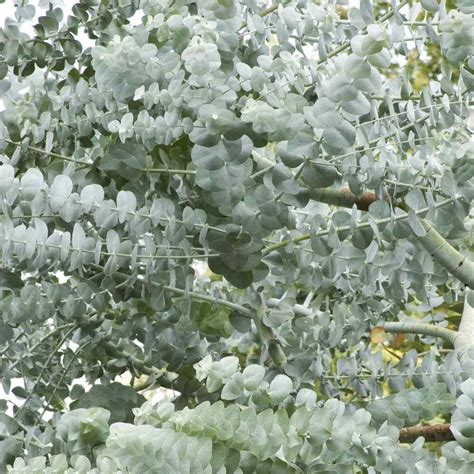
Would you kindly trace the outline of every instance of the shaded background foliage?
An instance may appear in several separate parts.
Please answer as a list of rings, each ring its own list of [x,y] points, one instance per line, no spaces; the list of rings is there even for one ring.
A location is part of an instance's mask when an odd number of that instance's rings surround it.
[[[253,0],[154,1],[86,0],[67,9],[58,1],[40,3],[39,8],[22,1],[0,31],[0,89],[4,106],[0,126],[0,174],[2,265],[0,272],[0,330],[2,386],[8,396],[2,403],[0,450],[2,469],[14,472],[472,472],[474,462],[473,247],[474,153],[470,112],[474,85],[473,10],[468,1],[338,2],[286,2],[270,4]],[[416,425],[447,425],[443,447],[404,440],[402,431]],[[145,402],[142,393],[158,388],[173,390],[173,401]],[[32,23],[34,33],[23,33],[23,25]],[[123,374],[131,376],[130,386],[123,385]]]

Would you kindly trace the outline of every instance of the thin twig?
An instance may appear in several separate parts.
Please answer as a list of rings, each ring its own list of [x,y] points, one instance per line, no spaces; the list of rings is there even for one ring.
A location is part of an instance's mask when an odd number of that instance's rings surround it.
[[[442,424],[423,426],[414,426],[400,429],[399,441],[402,443],[413,443],[419,437],[423,437],[426,442],[430,442],[449,441],[454,440],[454,436],[450,429],[450,423]]]

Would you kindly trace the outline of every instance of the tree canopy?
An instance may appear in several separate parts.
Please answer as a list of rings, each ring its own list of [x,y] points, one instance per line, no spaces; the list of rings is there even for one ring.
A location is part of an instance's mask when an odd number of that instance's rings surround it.
[[[301,473],[305,472],[370,473],[470,473],[474,471],[474,156],[472,105],[474,88],[474,8],[469,0],[316,1],[204,0],[84,0],[73,2],[18,0],[14,14],[0,29],[0,243],[0,333],[1,375],[4,398],[0,403],[0,471],[15,473]],[[167,389],[171,396],[157,402],[148,395]]]

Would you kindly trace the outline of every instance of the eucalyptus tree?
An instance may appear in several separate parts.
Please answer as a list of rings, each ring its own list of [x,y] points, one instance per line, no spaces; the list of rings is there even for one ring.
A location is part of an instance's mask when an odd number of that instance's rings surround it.
[[[338,0],[265,2],[257,0],[84,0],[71,6],[56,0],[33,5],[21,0],[0,31],[0,88],[3,104],[0,123],[1,373],[4,398],[1,403],[0,460],[4,472],[298,473],[303,472],[474,472],[474,215],[474,151],[470,110],[474,85],[474,9],[470,1],[421,0],[348,2]],[[432,58],[421,81],[412,71],[414,54],[422,62]],[[154,403],[146,394],[169,389],[173,398]]]

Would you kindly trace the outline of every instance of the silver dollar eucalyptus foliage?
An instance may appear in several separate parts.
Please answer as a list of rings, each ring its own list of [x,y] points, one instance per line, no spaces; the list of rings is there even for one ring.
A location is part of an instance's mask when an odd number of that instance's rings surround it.
[[[474,87],[474,9],[470,0],[319,0],[82,0],[78,2],[18,0],[0,31],[0,243],[0,344],[3,399],[0,403],[0,471],[14,473],[473,473],[474,469],[474,155],[472,107]],[[147,394],[173,394],[158,401]]]

